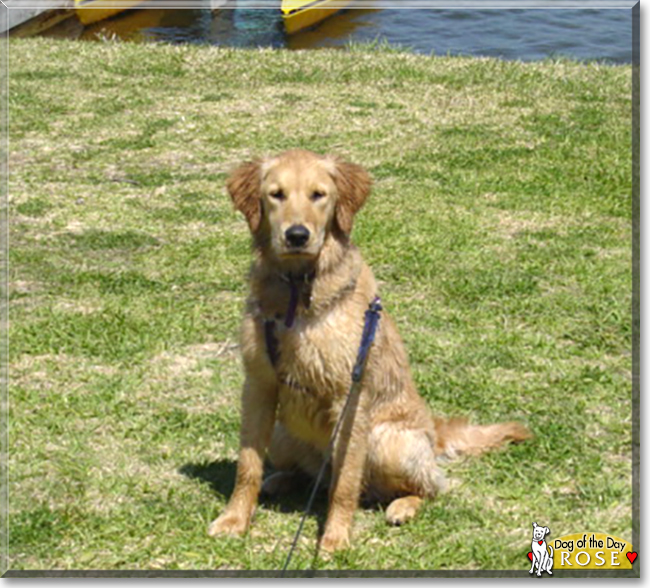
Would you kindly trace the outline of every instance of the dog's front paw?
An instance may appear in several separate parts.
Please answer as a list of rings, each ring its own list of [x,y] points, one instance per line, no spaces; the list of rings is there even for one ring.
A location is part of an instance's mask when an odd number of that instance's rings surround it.
[[[213,537],[220,535],[243,535],[247,530],[249,523],[248,518],[237,513],[230,513],[226,511],[210,524],[208,530],[208,534]]]
[[[331,553],[335,551],[346,549],[350,547],[350,540],[349,531],[340,527],[334,527],[336,528],[326,529],[320,543],[320,549],[326,552]]]

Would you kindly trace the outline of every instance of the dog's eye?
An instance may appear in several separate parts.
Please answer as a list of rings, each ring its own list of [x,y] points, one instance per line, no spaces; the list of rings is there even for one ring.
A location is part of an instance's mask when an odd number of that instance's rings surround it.
[[[325,197],[325,193],[320,191],[314,191],[311,196],[311,198],[314,202],[315,201],[319,200]]]
[[[272,192],[268,195],[272,198],[279,200],[283,200],[285,197],[285,196],[282,190],[278,190],[273,192]]]

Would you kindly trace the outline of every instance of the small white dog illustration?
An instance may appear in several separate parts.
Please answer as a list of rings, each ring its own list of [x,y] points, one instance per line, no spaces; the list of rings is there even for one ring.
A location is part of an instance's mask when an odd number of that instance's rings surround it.
[[[551,530],[547,527],[542,527],[533,522],[533,538],[531,546],[533,555],[531,568],[529,573],[532,574],[537,561],[537,576],[541,576],[542,572],[545,571],[552,576],[553,556],[553,548],[549,546],[548,549],[545,541],[545,537]],[[547,550],[550,549],[550,554]]]

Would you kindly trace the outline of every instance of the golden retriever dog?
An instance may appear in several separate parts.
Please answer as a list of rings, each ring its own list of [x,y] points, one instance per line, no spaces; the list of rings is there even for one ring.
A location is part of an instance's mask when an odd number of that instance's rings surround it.
[[[350,239],[354,218],[369,194],[372,180],[363,168],[330,156],[321,156],[305,150],[290,150],[272,158],[245,163],[234,171],[226,184],[236,208],[244,214],[252,234],[254,258],[250,275],[250,293],[243,318],[241,345],[245,374],[242,402],[240,449],[235,488],[225,511],[210,525],[209,534],[243,534],[250,525],[261,489],[271,494],[285,490],[298,471],[316,475],[347,397],[364,325],[364,314],[378,292],[375,277]],[[463,452],[477,453],[509,441],[522,441],[530,436],[526,428],[514,422],[477,427],[459,419],[449,421],[431,416],[412,379],[405,347],[391,318],[383,311],[358,393],[347,409],[332,451],[328,512],[320,547],[327,552],[348,547],[353,516],[363,492],[388,504],[385,514],[390,524],[400,524],[414,517],[425,498],[433,497],[443,486],[444,478],[436,461],[442,456]],[[276,470],[262,485],[263,463],[267,457]]]

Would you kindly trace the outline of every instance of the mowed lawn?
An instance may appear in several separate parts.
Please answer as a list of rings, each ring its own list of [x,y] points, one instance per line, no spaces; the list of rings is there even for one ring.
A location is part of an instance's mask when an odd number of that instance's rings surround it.
[[[380,281],[382,300],[402,331],[419,390],[435,413],[486,423],[517,419],[533,429],[535,440],[483,456],[448,463],[449,491],[426,505],[417,521],[398,529],[386,526],[381,508],[357,511],[352,548],[329,559],[314,557],[318,527],[325,514],[326,497],[321,495],[307,523],[291,566],[300,569],[527,570],[533,521],[551,528],[551,539],[571,532],[605,532],[632,541],[631,394],[631,67],[555,61],[523,63],[471,58],[426,57],[375,46],[323,51],[246,50],[209,47],[63,42],[30,39],[9,42],[9,193],[10,269],[9,508],[11,569],[264,570],[281,568],[310,489],[262,504],[246,538],[209,539],[206,526],[222,510],[233,487],[238,442],[239,396],[243,378],[237,336],[250,255],[247,225],[233,209],[223,186],[229,169],[244,159],[295,147],[335,153],[365,166],[375,179],[373,194],[357,219],[353,237]]]

